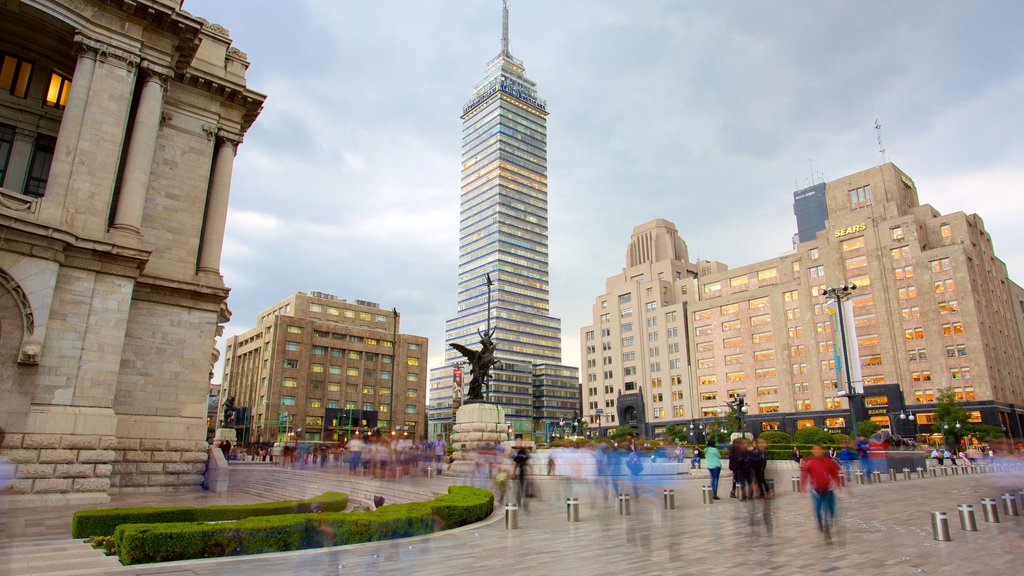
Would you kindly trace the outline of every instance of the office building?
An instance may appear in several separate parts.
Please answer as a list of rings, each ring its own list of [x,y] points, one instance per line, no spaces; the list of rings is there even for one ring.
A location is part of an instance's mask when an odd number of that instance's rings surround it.
[[[995,425],[1020,438],[1024,416],[1024,348],[1021,333],[1024,299],[996,254],[981,217],[957,212],[945,215],[920,202],[914,181],[890,162],[825,183],[828,217],[825,228],[786,255],[732,269],[721,264],[699,262],[693,267],[669,253],[661,265],[695,270],[695,284],[686,304],[690,380],[681,405],[661,405],[650,396],[655,373],[646,373],[636,386],[648,385],[643,412],[654,433],[669,423],[705,425],[728,414],[724,404],[742,396],[749,406],[748,430],[789,430],[811,425],[849,432],[850,416],[845,383],[836,373],[835,329],[822,289],[855,283],[850,299],[857,349],[865,396],[856,400],[857,420],[869,419],[904,434],[931,440],[944,423],[934,422],[934,404],[939,389],[950,387],[967,408],[972,421]],[[638,304],[617,300],[628,293],[624,287],[610,285],[595,307],[595,325],[583,328],[584,404],[612,409],[618,394],[629,394],[627,374],[639,373],[652,363],[635,348],[626,348],[621,337],[622,325],[640,326],[624,312],[636,313]],[[646,327],[634,339],[652,345],[667,326]],[[891,422],[899,412],[916,414],[912,421]],[[609,357],[614,368],[626,356],[620,370],[602,368]]]
[[[259,113],[266,97],[246,87],[247,56],[233,45],[227,29],[180,10],[181,1],[24,0],[0,3],[0,346],[0,425],[7,430],[4,453],[17,464],[10,503],[105,502],[113,492],[199,487],[204,481],[208,392],[217,332],[228,319],[227,290],[219,269],[233,165],[240,141]]]
[[[259,313],[255,327],[227,340],[221,394],[222,400],[234,396],[234,404],[241,412],[235,423],[240,444],[307,441],[320,442],[343,442],[354,433],[377,432],[415,438],[425,434],[427,338],[400,333],[400,314],[368,301],[349,302],[323,292],[298,292]]]
[[[496,355],[504,364],[495,370],[490,384],[489,399],[502,405],[516,433],[532,434],[539,419],[578,416],[578,410],[545,407],[542,417],[534,412],[535,386],[544,386],[553,373],[570,372],[575,368],[557,369],[527,387],[521,379],[526,367],[541,366],[558,367],[561,363],[561,328],[559,319],[550,316],[549,293],[547,155],[546,132],[547,105],[537,92],[536,84],[526,76],[524,63],[512,56],[509,47],[507,3],[503,10],[501,50],[487,65],[486,71],[463,110],[463,139],[458,298],[458,313],[446,323],[446,344],[456,343],[477,348],[481,334],[490,327],[494,332]],[[431,420],[441,432],[453,419],[453,373],[462,356],[446,345],[445,366],[434,370],[431,379]]]

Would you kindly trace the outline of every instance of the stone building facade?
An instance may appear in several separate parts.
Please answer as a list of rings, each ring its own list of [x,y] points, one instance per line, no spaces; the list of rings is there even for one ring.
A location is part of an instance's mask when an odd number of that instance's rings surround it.
[[[321,292],[304,293],[298,292],[259,313],[255,328],[227,339],[220,403],[232,396],[238,413],[235,424],[239,444],[246,445],[306,441],[334,443],[346,441],[353,434],[374,430],[414,438],[425,435],[428,339],[399,332],[401,315],[395,310],[383,310],[376,303],[364,301],[349,302]]]
[[[227,30],[181,10],[179,0],[24,0],[0,4],[0,317],[0,424],[7,432],[2,451],[17,464],[15,481],[8,487],[16,502],[104,501],[111,492],[200,486],[206,460],[205,426],[207,393],[218,325],[228,320],[227,293],[219,268],[233,161],[238,144],[260,111],[265,97],[246,87],[247,56],[232,45]]]
[[[926,441],[944,423],[934,422],[934,405],[939,389],[951,388],[968,409],[972,420],[1000,427],[1019,438],[1024,430],[1024,341],[1021,330],[1024,306],[1020,287],[1010,280],[979,215],[943,214],[920,202],[914,181],[891,162],[825,183],[827,218],[825,228],[784,256],[730,269],[718,262],[689,263],[684,250],[656,250],[659,245],[671,245],[675,227],[657,221],[634,230],[629,265],[620,276],[613,277],[594,307],[594,324],[582,329],[585,405],[592,416],[628,399],[630,381],[642,392],[642,412],[652,433],[670,423],[703,426],[727,415],[725,404],[742,396],[749,406],[748,430],[788,430],[811,425],[849,431],[850,409],[841,378],[837,381],[834,325],[822,290],[849,282],[857,286],[850,298],[864,393],[855,404],[859,420],[868,419]],[[634,266],[635,247],[649,227],[655,239],[649,268]],[[900,413],[916,415],[910,424],[891,422]],[[680,322],[673,326],[664,316],[676,311]],[[625,335],[627,325],[636,336]]]

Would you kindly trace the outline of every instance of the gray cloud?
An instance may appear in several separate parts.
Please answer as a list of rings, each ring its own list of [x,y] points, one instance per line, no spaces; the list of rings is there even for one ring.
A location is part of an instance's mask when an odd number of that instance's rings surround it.
[[[620,271],[631,227],[657,216],[675,221],[692,255],[741,265],[787,252],[794,230],[790,192],[808,183],[812,170],[828,179],[868,167],[880,161],[872,122],[880,117],[888,157],[915,178],[923,201],[944,210],[981,213],[1012,278],[1024,279],[1024,241],[1013,230],[1024,215],[1022,151],[1024,42],[1016,27],[1024,13],[1019,1],[986,2],[983,9],[951,0],[923,4],[874,1],[710,3],[626,0],[512,0],[511,51],[524,62],[549,106],[552,313],[562,318],[566,360],[578,361],[578,334],[606,277]],[[455,311],[461,107],[499,45],[500,3],[496,0],[291,1],[249,0],[186,0],[185,9],[230,28],[235,44],[250,55],[249,85],[270,95],[266,107],[237,156],[223,266],[234,315],[229,334],[251,327],[257,311],[296,290],[319,290],[399,307],[405,330],[430,337],[433,359],[443,352],[443,323]],[[734,242],[739,230],[750,242]]]

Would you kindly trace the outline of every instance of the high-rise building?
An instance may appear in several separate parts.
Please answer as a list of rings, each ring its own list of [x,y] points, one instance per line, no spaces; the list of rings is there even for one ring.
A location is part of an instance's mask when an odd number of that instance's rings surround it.
[[[749,407],[747,430],[793,430],[812,425],[850,432],[850,413],[845,383],[836,371],[836,334],[824,289],[852,283],[852,320],[844,328],[855,331],[855,345],[865,394],[854,403],[858,421],[868,419],[902,434],[934,441],[944,423],[935,421],[935,403],[939,389],[950,388],[964,404],[972,421],[993,425],[1018,438],[1024,433],[1024,291],[1009,279],[980,217],[959,212],[944,214],[919,203],[916,185],[905,173],[889,163],[826,182],[824,189],[828,217],[824,229],[786,255],[732,269],[719,263],[698,262],[692,267],[678,251],[653,251],[654,271],[632,271],[632,260],[621,278],[610,279],[606,293],[597,298],[593,325],[581,329],[586,413],[612,409],[621,421],[627,395],[644,386],[641,409],[646,433],[656,433],[669,424],[708,425],[729,413],[724,404],[742,396]],[[657,314],[637,316],[657,309],[657,298],[638,302],[636,289],[625,283],[630,275],[638,277],[637,289],[647,290],[653,273],[668,274],[671,269],[696,271],[691,286],[665,285],[671,306],[681,298],[687,324],[677,336],[663,318],[665,301]],[[688,385],[678,389],[654,369],[682,361],[667,377],[687,379]],[[898,418],[899,413],[916,415],[912,420]]]
[[[369,301],[350,302],[322,292],[293,294],[258,314],[256,327],[227,340],[220,398],[234,397],[234,406],[240,411],[235,423],[240,444],[286,441],[342,442],[356,432],[377,431],[414,438],[425,434],[427,338],[399,333],[400,315]]]
[[[546,126],[546,102],[538,96],[535,83],[526,76],[523,62],[513,57],[509,49],[507,2],[503,7],[502,36],[499,54],[488,63],[484,76],[463,109],[463,145],[457,315],[446,322],[446,344],[456,343],[477,348],[481,332],[493,329],[497,356],[503,363],[493,372],[488,399],[503,405],[515,432],[532,433],[535,418],[555,419],[579,416],[572,408],[556,409],[546,404],[542,414],[534,413],[534,381],[525,382],[523,374],[532,373],[535,365],[561,365],[561,321],[549,313],[548,206]],[[458,352],[447,346],[444,366],[431,373],[431,421],[439,424],[452,421],[452,381],[456,363],[462,360]],[[574,370],[567,367],[549,373],[541,382],[549,382],[551,375]]]
[[[797,223],[797,243],[811,241],[815,239],[817,233],[825,229],[828,218],[828,209],[826,199],[825,183],[821,182],[794,192],[794,212]]]
[[[247,55],[234,46],[227,29],[181,10],[181,1],[28,0],[0,3],[0,399],[0,426],[8,432],[3,448],[17,453],[15,476],[7,488],[11,503],[74,504],[109,500],[108,493],[200,486],[207,461],[206,416],[216,334],[230,316],[226,303],[229,291],[219,270],[234,161],[242,138],[259,114],[265,97],[246,86]]]

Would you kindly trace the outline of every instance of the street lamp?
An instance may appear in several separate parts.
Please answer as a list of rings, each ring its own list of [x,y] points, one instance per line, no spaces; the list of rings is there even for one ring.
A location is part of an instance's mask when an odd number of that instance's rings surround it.
[[[853,292],[858,286],[854,283],[844,283],[837,287],[829,287],[821,290],[820,295],[833,300],[835,304],[839,330],[838,334],[842,352],[841,362],[846,382],[846,390],[851,416],[851,436],[855,437],[857,432],[856,412],[854,400],[857,395],[853,387],[849,356],[846,344],[847,344],[843,309],[843,302],[851,297]]]

